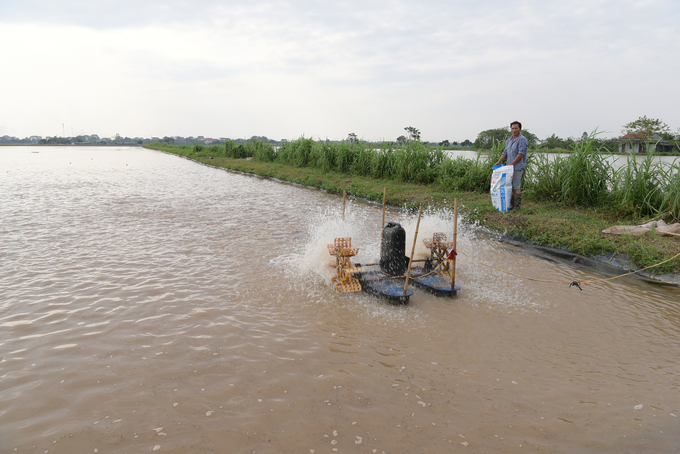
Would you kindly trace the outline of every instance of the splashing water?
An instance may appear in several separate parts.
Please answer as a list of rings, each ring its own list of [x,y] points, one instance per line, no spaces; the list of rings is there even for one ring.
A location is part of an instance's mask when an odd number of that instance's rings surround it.
[[[327,245],[333,243],[336,237],[351,237],[353,247],[359,247],[359,252],[351,262],[365,264],[379,262],[381,243],[381,211],[379,206],[350,201],[347,205],[343,219],[341,206],[331,205],[320,208],[308,221],[306,236],[297,248],[302,253],[290,253],[276,258],[273,262],[290,264],[286,271],[294,274],[294,279],[304,281],[308,292],[312,292],[322,299],[322,294],[332,291],[331,278],[336,275],[334,258],[329,255]],[[459,255],[457,261],[457,280],[472,305],[480,302],[484,305],[512,310],[534,307],[538,304],[525,291],[521,280],[463,256]],[[384,222],[398,222],[406,232],[405,254],[410,257],[414,244],[414,235],[419,227],[413,257],[415,261],[430,257],[430,251],[425,246],[423,239],[432,238],[434,233],[445,233],[448,242],[453,240],[454,213],[447,209],[425,209],[418,226],[418,212],[389,209]],[[511,269],[514,263],[507,262],[506,247],[495,242],[479,241],[474,226],[466,225],[464,216],[459,213],[455,248],[488,265]]]
[[[423,211],[419,227],[417,222],[418,218],[417,214],[407,214],[401,219],[400,223],[406,232],[406,254],[409,255],[413,247],[414,236],[418,226],[418,235],[415,246],[414,255],[414,259],[422,259],[430,257],[430,251],[425,246],[423,240],[432,238],[434,233],[442,233],[446,234],[447,241],[452,241],[453,235],[454,214],[450,210],[444,209],[428,209]],[[462,236],[464,232],[461,228],[463,219],[459,213],[457,236],[457,246],[464,239]]]
[[[346,206],[344,219],[342,215],[342,209],[334,206],[326,208],[310,219],[308,226],[308,237],[303,247],[304,252],[299,263],[299,271],[305,274],[316,274],[329,281],[335,274],[335,259],[329,255],[327,244],[333,244],[335,238],[344,237],[350,237],[354,247],[359,247],[359,254],[354,258],[354,262],[371,261],[375,259],[375,251],[379,249],[379,232],[376,228],[371,229],[372,223],[369,219],[375,210],[369,207],[361,206],[351,202]]]
[[[346,210],[344,220],[340,209],[333,207],[327,207],[310,220],[308,226],[308,237],[303,247],[304,252],[299,262],[299,270],[305,274],[317,274],[328,280],[334,276],[334,259],[329,256],[327,245],[333,243],[336,237],[351,237],[353,247],[359,247],[359,253],[352,260],[356,263],[375,263],[379,261],[381,244],[380,213],[375,207],[353,204],[349,204]],[[430,257],[430,252],[423,243],[423,239],[431,238],[436,231],[446,233],[449,242],[452,238],[453,228],[453,214],[447,210],[428,210],[422,215],[415,248],[414,259]],[[385,220],[386,223],[391,221],[400,223],[406,232],[406,254],[410,256],[418,218],[417,214],[403,211],[390,210]],[[461,229],[457,238],[461,239]]]

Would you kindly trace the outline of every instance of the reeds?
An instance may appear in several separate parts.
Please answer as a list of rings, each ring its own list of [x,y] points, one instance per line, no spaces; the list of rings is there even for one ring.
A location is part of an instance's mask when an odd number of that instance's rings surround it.
[[[612,209],[638,217],[656,217],[675,222],[680,218],[680,166],[677,161],[672,164],[659,162],[654,152],[647,153],[643,162],[638,163],[635,156],[628,156],[626,164],[615,171],[611,163],[612,156],[603,149],[595,131],[586,139],[575,143],[571,153],[563,157],[534,152],[529,155],[523,186],[529,197],[539,200],[548,200],[568,205]],[[450,158],[441,147],[432,147],[415,140],[404,144],[384,143],[378,144],[345,141],[339,142],[324,141],[301,137],[296,140],[284,143],[276,150],[269,144],[257,141],[250,141],[239,145],[228,141],[225,145],[225,155],[236,158],[251,157],[256,160],[269,162],[273,161],[300,167],[312,167],[326,171],[421,184],[434,184],[446,190],[489,192],[492,165],[499,159],[505,144],[499,140],[491,150],[478,153],[476,159]]]
[[[593,207],[606,203],[609,192],[609,184],[612,180],[613,168],[607,159],[608,155],[602,152],[595,139],[597,132],[595,131],[586,139],[575,143],[571,153],[565,157],[549,155],[544,153],[534,153],[531,158],[526,171],[525,186],[532,196],[542,200],[551,200],[571,205]]]
[[[272,162],[275,158],[276,154],[272,145],[259,140],[249,140],[244,143],[236,143],[230,140],[226,140],[224,147],[224,156],[231,158],[253,158],[265,162]],[[217,146],[212,146],[211,151],[214,147],[215,152],[217,152]]]
[[[670,164],[658,160],[658,155],[648,146],[648,151],[642,162],[638,162],[637,155],[632,154],[626,155],[626,163],[617,169],[609,162],[615,158],[603,148],[602,141],[595,140],[596,131],[585,140],[575,143],[572,153],[566,156],[550,156],[546,154],[535,154],[527,173],[526,189],[531,192],[531,196],[541,200],[552,200],[570,205],[611,209],[634,218],[661,218],[675,222],[680,218],[680,166],[677,160]]]
[[[613,173],[613,185],[611,193],[612,202],[621,212],[634,214],[638,216],[654,216],[662,210],[663,192],[663,179],[668,173],[662,161],[655,161],[655,153],[650,152],[648,147],[648,153],[640,164],[634,155],[627,155],[627,164]]]
[[[680,164],[677,158],[674,162],[664,167],[660,180],[661,194],[661,200],[660,205],[657,210],[657,217],[664,218],[669,218],[673,221],[680,219]]]
[[[448,159],[442,149],[428,146],[416,141],[403,145],[384,143],[377,146],[373,144],[345,141],[340,142],[318,141],[304,137],[294,141],[284,143],[276,153],[275,160],[287,164],[302,167],[312,167],[327,171],[333,171],[371,177],[379,179],[392,179],[400,181],[428,184],[437,181],[442,164]]]
[[[563,201],[568,204],[586,206],[596,206],[605,201],[608,190],[608,183],[612,174],[612,167],[607,160],[606,156],[596,144],[595,139],[597,132],[595,131],[585,140],[577,142],[572,153],[562,161],[564,164],[561,170],[561,196]]]
[[[566,167],[565,158],[555,155],[544,153],[533,153],[531,165],[528,165],[524,176],[524,188],[530,191],[532,196],[538,200],[555,201],[562,201],[563,172],[561,171]]]

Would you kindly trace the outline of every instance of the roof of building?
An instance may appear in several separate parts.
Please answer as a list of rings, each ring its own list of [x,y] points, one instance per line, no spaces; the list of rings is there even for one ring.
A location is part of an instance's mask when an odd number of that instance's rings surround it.
[[[650,135],[641,131],[640,133],[630,133],[625,135],[620,138],[622,140],[646,140],[648,139],[656,141],[661,141],[664,139],[658,134],[652,134]]]
[[[642,139],[647,138],[647,134],[642,132],[643,133],[629,133],[621,137],[621,139]]]

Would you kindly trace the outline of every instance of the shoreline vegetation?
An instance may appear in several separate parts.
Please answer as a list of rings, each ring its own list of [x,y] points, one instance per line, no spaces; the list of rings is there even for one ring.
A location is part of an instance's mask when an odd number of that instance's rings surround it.
[[[670,259],[680,252],[680,238],[651,232],[639,236],[602,234],[602,230],[615,225],[639,225],[654,220],[665,220],[668,224],[680,221],[680,159],[670,163],[657,160],[654,152],[647,153],[640,164],[632,155],[614,157],[626,162],[615,170],[607,159],[609,154],[598,148],[595,133],[574,145],[567,155],[553,155],[530,149],[522,188],[523,198],[522,210],[502,214],[493,208],[489,194],[492,166],[500,156],[505,143],[497,141],[489,151],[477,152],[477,159],[451,158],[442,147],[434,148],[414,140],[404,144],[386,143],[380,146],[355,141],[331,142],[302,137],[277,147],[255,139],[241,144],[230,141],[220,145],[175,145],[157,142],[143,146],[182,156],[209,165],[299,184],[382,203],[383,187],[387,187],[387,204],[409,208],[452,209],[454,197],[459,197],[460,208],[469,222],[516,241],[560,250],[614,264],[631,271],[652,266]],[[646,275],[672,274],[675,282],[680,272],[680,256],[646,271]]]

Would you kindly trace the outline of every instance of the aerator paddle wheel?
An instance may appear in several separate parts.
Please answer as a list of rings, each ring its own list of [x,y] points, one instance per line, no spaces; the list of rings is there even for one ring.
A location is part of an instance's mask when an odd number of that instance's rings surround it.
[[[423,240],[424,244],[431,251],[432,268],[437,270],[441,273],[450,277],[451,272],[449,266],[448,256],[452,247],[452,243],[447,241],[447,235],[444,233],[434,233],[432,239],[427,238]]]
[[[359,248],[353,248],[351,245],[351,237],[335,238],[334,244],[327,245],[330,254],[336,257],[336,264],[337,276],[331,279],[336,283],[336,290],[342,293],[357,292],[363,290],[358,279],[352,277],[352,273],[356,272],[357,268],[351,263],[350,258],[354,256],[359,252]]]

